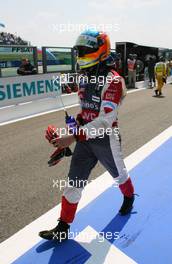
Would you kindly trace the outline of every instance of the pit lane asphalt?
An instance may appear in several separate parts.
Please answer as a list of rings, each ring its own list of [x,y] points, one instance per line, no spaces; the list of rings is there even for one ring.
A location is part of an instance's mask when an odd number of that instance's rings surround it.
[[[47,167],[47,161],[51,152],[54,150],[47,142],[44,138],[44,130],[50,124],[58,125],[60,127],[64,127],[64,115],[63,111],[60,111],[29,119],[0,127],[0,195],[1,199],[0,208],[0,241],[3,241],[59,203],[62,192],[56,187],[53,188],[53,180],[65,179],[69,170],[70,158],[66,158],[56,166],[51,168]],[[164,93],[165,97],[158,98],[152,97],[154,91],[149,89],[129,94],[127,96],[120,109],[119,118],[122,137],[122,141],[124,157],[129,155],[168,127],[172,125],[172,85],[167,85],[164,89]],[[104,169],[99,163],[90,175],[92,180],[104,172]],[[78,107],[69,109],[69,113],[74,115],[78,112]]]

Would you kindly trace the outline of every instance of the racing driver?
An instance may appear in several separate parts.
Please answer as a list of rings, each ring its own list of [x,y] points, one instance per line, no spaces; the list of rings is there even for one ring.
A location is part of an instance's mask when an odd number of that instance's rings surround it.
[[[134,200],[134,188],[125,166],[121,150],[121,143],[118,125],[118,109],[125,95],[125,84],[123,78],[111,67],[110,58],[110,40],[106,33],[90,29],[85,31],[79,35],[74,48],[77,50],[77,61],[82,75],[87,76],[88,82],[82,81],[79,84],[79,95],[81,106],[81,110],[76,119],[78,126],[72,133],[61,137],[54,137],[54,134],[47,130],[46,136],[52,145],[59,149],[63,149],[69,146],[76,141],[76,145],[74,151],[71,162],[68,178],[70,184],[64,189],[61,202],[61,211],[59,221],[56,227],[50,230],[40,231],[39,236],[48,240],[55,239],[60,242],[68,238],[70,224],[73,222],[83,189],[91,171],[99,161],[111,175],[119,188],[123,196],[123,202],[119,212],[122,216],[131,212]],[[99,81],[105,77],[106,81],[103,84]],[[93,78],[100,82],[89,82]],[[113,130],[113,134],[108,132]],[[99,133],[103,130],[103,134]]]

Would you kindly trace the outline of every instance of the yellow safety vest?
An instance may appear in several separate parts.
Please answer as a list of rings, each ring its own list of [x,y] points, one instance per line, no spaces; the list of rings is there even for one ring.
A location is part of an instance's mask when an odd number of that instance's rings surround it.
[[[164,63],[162,62],[160,62],[156,64],[155,67],[155,74],[158,76],[165,76],[166,74],[166,67]]]

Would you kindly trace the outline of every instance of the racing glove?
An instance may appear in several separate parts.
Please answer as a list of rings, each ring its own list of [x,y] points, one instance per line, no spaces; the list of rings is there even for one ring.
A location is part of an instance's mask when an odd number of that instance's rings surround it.
[[[50,157],[50,160],[48,162],[49,167],[53,166],[60,162],[63,157],[65,156],[67,157],[72,155],[72,152],[69,147],[65,148],[57,148]],[[50,143],[51,141],[51,140],[56,138],[57,140],[59,137],[58,133],[57,135],[57,130],[55,126],[51,125],[50,124],[46,130],[45,137]]]
[[[56,131],[57,131],[56,127],[52,125],[49,125],[45,132],[46,132],[45,135],[45,137],[49,142],[50,143],[52,139],[58,138],[59,137]]]
[[[78,125],[81,126],[85,125],[85,123],[83,119],[81,114],[79,113],[77,116],[76,120]]]
[[[48,162],[49,167],[53,166],[59,163],[63,157],[66,157],[64,156],[68,157],[72,155],[72,153],[69,147],[65,148],[62,148],[64,149],[58,148],[57,148],[50,157],[50,160]]]

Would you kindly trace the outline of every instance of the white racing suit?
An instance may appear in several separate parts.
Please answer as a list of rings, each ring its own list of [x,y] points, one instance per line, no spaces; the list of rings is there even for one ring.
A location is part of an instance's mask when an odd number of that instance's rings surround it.
[[[78,119],[82,119],[84,124],[78,131],[76,135],[77,141],[73,155],[68,176],[69,186],[65,187],[62,198],[62,205],[60,219],[67,223],[71,223],[74,219],[78,203],[81,197],[82,191],[86,184],[91,171],[95,166],[98,161],[102,164],[115,180],[123,194],[128,197],[132,196],[134,192],[133,186],[126,169],[122,155],[120,137],[118,129],[118,122],[117,118],[119,106],[125,94],[125,84],[123,79],[115,71],[111,70],[107,75],[113,80],[96,89],[94,84],[81,84],[79,90],[79,94],[81,105],[81,111],[78,116]],[[105,133],[102,135],[103,130]]]

